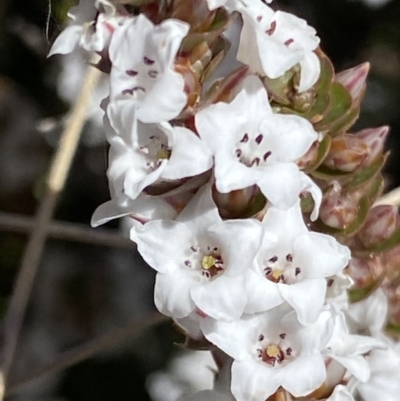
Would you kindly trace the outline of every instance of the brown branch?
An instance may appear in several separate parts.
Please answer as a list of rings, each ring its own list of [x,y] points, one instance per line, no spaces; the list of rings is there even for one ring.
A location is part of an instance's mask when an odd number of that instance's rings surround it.
[[[103,229],[91,229],[86,226],[75,223],[71,223],[52,221],[48,227],[48,236],[57,239],[90,244],[109,247],[120,248],[128,248],[132,249],[136,247],[136,244],[123,236],[115,230]],[[34,230],[36,226],[34,218],[0,211],[0,230],[18,233],[27,234]]]
[[[2,350],[2,355],[0,381],[0,401],[4,396],[8,374],[13,361],[29,298],[48,232],[48,228],[51,221],[59,194],[64,186],[79,140],[85,118],[86,109],[91,93],[99,78],[101,72],[89,66],[84,83],[61,138],[58,150],[54,157],[46,184],[46,191],[35,219],[35,229],[29,239],[18,274],[8,310],[4,319],[4,340]]]
[[[132,339],[138,336],[145,330],[155,325],[168,321],[170,319],[158,313],[154,313],[142,321],[135,321],[124,327],[113,330],[88,343],[84,344],[64,353],[55,361],[37,369],[32,373],[10,381],[7,387],[7,395],[16,391],[29,382],[47,375],[58,372],[83,361],[91,357],[100,352],[120,344],[129,339]]]

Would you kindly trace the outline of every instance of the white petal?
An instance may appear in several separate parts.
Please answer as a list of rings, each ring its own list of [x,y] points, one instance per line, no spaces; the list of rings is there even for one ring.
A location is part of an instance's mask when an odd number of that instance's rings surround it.
[[[260,188],[262,192],[271,203],[276,207],[283,210],[287,210],[291,207],[298,201],[300,193],[302,189],[301,183],[300,172],[296,164],[292,163],[277,163],[266,167],[263,172],[263,178],[256,183]]]
[[[334,390],[332,394],[326,401],[354,401],[354,398],[345,386],[341,385],[337,385]]]
[[[49,52],[48,57],[49,57],[55,54],[69,54],[74,50],[78,43],[82,34],[83,29],[82,26],[74,24],[65,28],[57,38],[53,44]]]
[[[311,52],[306,55],[300,63],[301,70],[300,81],[298,91],[300,93],[306,91],[312,87],[318,80],[320,75],[321,69],[320,62],[318,58],[315,53]]]
[[[234,360],[232,367],[232,379],[231,390],[237,401],[264,401],[277,390],[281,384],[280,377],[280,369],[269,368],[265,363],[253,361],[253,360],[240,361]]]
[[[190,291],[192,286],[198,284],[196,279],[198,272],[180,269],[176,270],[165,273],[158,273],[156,279],[154,297],[155,304],[158,310],[165,315],[170,316],[177,319],[187,317],[194,309],[194,303],[190,296]]]
[[[284,300],[281,296],[277,285],[264,277],[250,270],[246,274],[247,299],[247,303],[245,308],[245,312],[250,314],[267,311],[281,304]]]
[[[212,226],[207,230],[216,240],[220,244],[223,260],[226,267],[226,275],[234,275],[246,273],[253,265],[253,261],[260,246],[262,237],[262,226],[257,220],[249,219],[244,220],[229,220]]]
[[[310,280],[306,280],[290,285],[282,284],[278,283],[280,294],[296,311],[298,319],[301,324],[306,325],[313,323],[318,319],[324,303],[326,290],[326,281],[323,279],[314,279]]]
[[[168,164],[162,175],[163,178],[172,180],[187,177],[191,177],[202,173],[210,169],[214,163],[210,152],[202,140],[192,131],[183,127],[176,127],[172,128],[167,122],[163,124],[164,131],[173,129],[175,132],[176,138]]]
[[[191,293],[192,298],[197,307],[203,312],[216,320],[228,322],[239,319],[243,313],[244,308],[246,301],[245,280],[244,276],[229,277],[223,274],[219,277],[217,277],[210,281],[201,284],[192,288]]]
[[[302,271],[302,278],[318,278],[331,276],[336,274],[346,267],[351,257],[349,248],[340,244],[331,236],[319,233],[309,232],[309,233],[298,236],[293,245],[294,263],[304,268]]]
[[[309,356],[304,356],[298,357],[293,361],[287,364],[282,370],[284,373],[284,380],[282,384],[283,387],[296,397],[305,396],[320,387],[326,379],[326,371],[324,361],[320,354]]]
[[[175,219],[177,212],[161,198],[151,197],[145,195],[143,196],[139,196],[137,199],[128,201],[121,204],[115,200],[111,200],[100,205],[95,211],[91,220],[91,226],[96,227],[106,223],[114,219],[129,215],[141,221],[145,221],[159,219]]]
[[[336,355],[330,354],[330,357],[334,359],[347,369],[356,379],[362,382],[367,382],[370,377],[370,369],[368,363],[363,356],[359,355],[350,357],[341,357]]]
[[[131,231],[131,240],[137,243],[139,252],[146,262],[153,268],[158,271],[163,272],[172,271],[181,268],[185,270],[184,262],[187,257],[187,253],[195,241],[192,233],[188,229],[185,224],[176,221],[160,220],[156,220],[139,227],[134,227]]]
[[[302,192],[308,192],[311,194],[314,201],[314,208],[310,217],[311,221],[315,221],[318,217],[321,204],[322,200],[322,192],[320,188],[304,173],[302,171],[301,175],[302,187]]]
[[[254,316],[245,316],[241,319],[228,323],[214,320],[210,318],[202,319],[200,322],[201,327],[204,334],[207,339],[236,360],[244,360],[252,357],[253,353],[253,344],[257,339],[260,333],[258,332],[259,322],[258,318]]]

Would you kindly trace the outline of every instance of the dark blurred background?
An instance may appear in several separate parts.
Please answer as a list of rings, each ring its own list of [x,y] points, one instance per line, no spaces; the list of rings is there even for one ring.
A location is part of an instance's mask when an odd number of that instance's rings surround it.
[[[44,0],[0,0],[0,211],[32,217],[43,193],[43,181],[70,106],[79,89],[85,66],[79,54],[47,59],[46,54],[65,23],[67,10],[75,3],[71,0],[53,0],[51,4]],[[136,319],[145,319],[154,309],[152,298],[154,274],[141,260],[134,249],[89,245],[49,239],[47,243],[31,300],[18,356],[12,373],[16,376],[34,371],[37,367],[53,360],[63,351],[84,343],[113,328],[121,327]],[[387,147],[393,151],[385,171],[388,189],[399,185],[400,123],[400,1],[348,0],[276,0],[281,7],[307,19],[317,30],[322,41],[322,47],[331,58],[338,72],[365,61],[372,62],[368,88],[357,129],[389,124],[392,128]],[[181,339],[168,322],[148,330],[139,337],[66,370],[25,387],[8,398],[15,400],[67,400],[76,401],[137,400],[170,401],[177,385],[189,387],[190,378],[173,378],[159,371],[170,366],[170,357],[179,351],[172,343]],[[55,213],[55,219],[88,225],[95,207],[109,198],[105,172],[107,151],[101,128],[101,114],[96,105],[100,102],[104,89],[101,84],[93,95],[90,115],[68,181]],[[4,314],[27,239],[26,235],[0,230],[0,316]],[[117,222],[107,228],[117,230]],[[165,390],[160,399],[160,388]]]

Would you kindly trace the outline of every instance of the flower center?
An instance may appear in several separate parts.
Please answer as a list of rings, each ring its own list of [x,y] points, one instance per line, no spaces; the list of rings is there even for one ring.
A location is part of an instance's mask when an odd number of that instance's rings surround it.
[[[286,284],[291,284],[300,280],[301,268],[299,267],[295,267],[293,263],[293,254],[287,254],[284,260],[278,258],[278,256],[274,256],[268,260],[264,269],[264,274],[267,279],[275,283],[279,283],[280,282]]]
[[[223,260],[217,247],[207,245],[204,250],[197,246],[193,246],[190,248],[191,252],[190,258],[184,261],[184,265],[189,268],[200,271],[202,276],[209,278],[214,277],[220,273],[224,270],[223,264]]]
[[[266,141],[264,141],[264,134],[259,133],[252,135],[245,133],[240,141],[236,144],[235,157],[242,163],[248,167],[261,167],[267,163],[272,153],[267,147]]]
[[[146,157],[146,165],[150,170],[154,170],[158,168],[161,164],[163,160],[167,160],[170,158],[172,151],[167,145],[164,140],[157,136],[152,136],[148,138],[151,140],[139,149],[140,153]]]
[[[263,334],[260,334],[258,340],[261,344],[261,348],[257,348],[257,355],[259,359],[268,364],[274,367],[276,364],[280,364],[284,362],[290,362],[293,358],[293,350],[288,343],[287,337],[286,333],[282,333],[273,341],[268,341]]]

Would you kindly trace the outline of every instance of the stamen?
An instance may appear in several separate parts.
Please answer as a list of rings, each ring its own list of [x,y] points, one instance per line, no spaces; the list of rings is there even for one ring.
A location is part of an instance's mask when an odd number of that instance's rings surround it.
[[[156,62],[155,61],[148,58],[149,57],[144,57],[143,60],[144,64],[148,65],[152,65]]]
[[[245,143],[248,142],[249,138],[248,134],[246,132],[243,137],[240,141],[241,143]]]
[[[264,32],[266,33],[270,36],[275,32],[277,23],[275,22],[277,21],[273,21],[271,24],[269,29]]]
[[[137,75],[138,73],[137,71],[131,70],[127,70],[126,73],[128,76],[132,76],[132,77]]]
[[[285,339],[286,335],[286,333],[282,333],[278,336],[282,339]]]
[[[270,157],[272,153],[273,152],[269,151],[265,153],[263,157],[264,162],[266,162],[269,157]]]
[[[295,276],[297,277],[301,272],[301,268],[300,267],[296,267],[295,270]]]
[[[278,261],[278,257],[276,256],[271,257],[268,261],[269,262],[274,263]]]
[[[271,274],[272,272],[272,268],[268,267],[264,269],[265,275],[267,276]]]
[[[263,355],[263,353],[262,349],[257,349],[257,355],[260,359]]]
[[[195,246],[191,246],[190,249],[194,252],[198,252],[199,248]]]
[[[264,339],[265,338],[263,334],[260,334],[258,338],[258,341],[263,341]]]
[[[238,148],[235,152],[236,157],[240,158],[242,155],[242,151],[239,149]]]
[[[150,70],[148,73],[148,76],[152,78],[156,78],[158,75],[158,71],[154,70]]]
[[[328,287],[331,287],[333,285],[334,281],[334,279],[330,278],[332,279],[328,279],[327,284]]]
[[[255,138],[255,141],[258,145],[262,142],[263,138],[263,136],[264,135],[260,134]]]
[[[292,347],[291,349],[290,347],[286,349],[286,355],[291,356],[292,352]]]
[[[122,95],[133,95],[133,89],[126,89],[122,91]]]
[[[289,39],[285,42],[283,43],[287,46],[288,46],[294,42],[294,39],[290,38],[292,39]]]
[[[256,22],[261,22],[261,21],[263,17],[264,16],[257,16],[256,20],[258,21]]]
[[[258,166],[260,162],[260,160],[257,156],[255,159],[254,158],[251,164],[251,167],[254,165]]]
[[[140,152],[144,154],[149,154],[149,148],[147,146],[143,146],[139,148]]]
[[[286,257],[286,259],[288,262],[292,262],[293,260],[293,255],[291,254],[287,254]]]
[[[192,265],[191,262],[189,260],[185,260],[184,262],[185,266],[190,267],[191,269]]]

